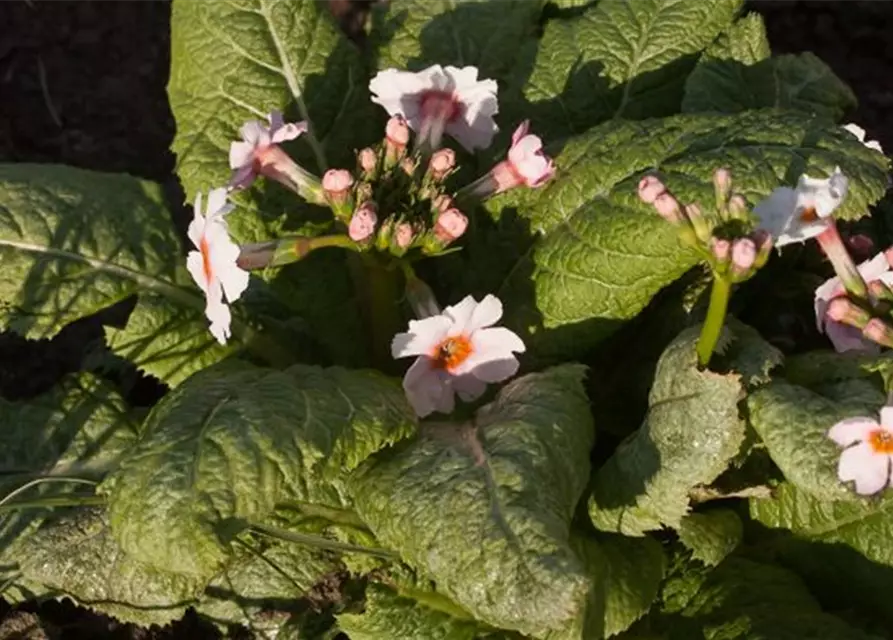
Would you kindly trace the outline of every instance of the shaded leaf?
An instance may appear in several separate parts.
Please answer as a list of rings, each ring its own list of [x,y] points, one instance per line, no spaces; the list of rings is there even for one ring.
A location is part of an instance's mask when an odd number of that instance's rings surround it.
[[[707,48],[701,59],[701,63],[716,60],[733,60],[746,65],[750,65],[765,59],[772,55],[763,19],[759,13],[752,12],[740,18],[718,37],[716,41]]]
[[[503,388],[495,401],[479,410],[473,424],[430,424],[416,440],[378,454],[350,480],[357,510],[383,545],[397,550],[408,564],[437,583],[438,590],[485,623],[538,636],[563,627],[580,613],[590,586],[585,569],[568,544],[570,518],[587,481],[593,433],[588,405],[581,383],[583,367],[569,364],[519,378]]]
[[[682,332],[667,348],[658,363],[649,400],[649,411],[642,427],[620,445],[613,455],[595,475],[593,491],[589,504],[589,514],[598,529],[636,535],[665,526],[678,528],[689,509],[689,491],[697,485],[710,483],[723,472],[744,441],[745,430],[737,406],[743,390],[738,374],[723,375],[698,369],[695,347],[701,327],[693,327]]]
[[[727,509],[715,509],[707,512],[694,512],[684,517],[678,530],[679,539],[692,553],[693,558],[700,561],[709,566],[716,566],[731,553],[741,543],[743,536],[743,528],[741,520],[734,511]]]
[[[666,560],[661,545],[650,537],[632,538],[610,534],[603,534],[598,537],[599,544],[603,550],[607,569],[605,589],[605,637],[611,637],[627,629],[647,612],[656,598],[666,569]]]

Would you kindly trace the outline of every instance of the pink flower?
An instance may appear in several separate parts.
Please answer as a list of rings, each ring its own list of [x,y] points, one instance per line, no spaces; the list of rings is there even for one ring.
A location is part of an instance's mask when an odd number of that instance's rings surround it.
[[[829,279],[816,289],[814,301],[817,329],[828,336],[837,352],[856,351],[875,354],[880,351],[877,345],[864,337],[861,331],[857,328],[834,320],[827,313],[830,302],[835,298],[845,295],[846,291],[839,277],[835,276]],[[862,263],[856,268],[866,283],[880,281],[889,286],[893,286],[893,273],[884,253],[880,253],[870,260]]]
[[[893,462],[893,407],[885,407],[880,410],[880,422],[868,417],[861,417],[846,419],[835,424],[828,432],[828,437],[844,449],[838,464],[838,478],[843,482],[854,481],[856,493],[863,495],[872,495],[887,487],[890,481],[891,462]]]
[[[555,174],[555,167],[552,159],[543,153],[541,139],[537,136],[528,133],[530,121],[525,121],[514,132],[511,145],[506,159],[493,167],[490,172],[465,188],[478,198],[484,199],[520,186],[536,188],[546,183]]]
[[[392,342],[392,354],[394,358],[418,356],[404,377],[403,386],[409,401],[419,416],[424,417],[435,411],[450,413],[454,409],[456,392],[465,401],[476,399],[485,392],[487,384],[502,381],[514,375],[520,366],[514,354],[525,352],[525,345],[517,335],[505,328],[490,328],[502,317],[502,303],[494,295],[488,295],[479,303],[469,295],[457,305],[447,307],[441,314],[409,322],[409,332],[396,334]]]
[[[373,102],[382,105],[390,115],[402,115],[411,128],[419,133],[419,138],[434,148],[439,147],[443,132],[448,133],[469,151],[488,147],[498,129],[493,117],[498,112],[497,93],[497,83],[493,80],[478,80],[478,69],[472,66],[460,68],[449,66],[434,65],[418,73],[388,69],[379,72],[370,82],[369,86]]]
[[[356,242],[361,242],[371,237],[374,232],[377,221],[377,208],[374,203],[367,201],[360,205],[356,210],[351,218],[348,230],[348,234],[351,239]]]
[[[400,249],[407,249],[413,241],[415,237],[415,234],[412,225],[409,223],[401,223],[396,226],[395,235],[395,242]]]
[[[435,236],[443,243],[449,243],[457,239],[463,235],[467,228],[468,224],[468,219],[459,209],[451,208],[438,215],[435,223],[434,232]]]
[[[269,127],[258,121],[248,121],[240,129],[242,140],[231,142],[229,157],[230,166],[234,172],[229,184],[233,188],[239,189],[249,187],[259,174],[289,185],[303,172],[279,146],[280,143],[297,138],[307,130],[307,123],[284,123],[281,112],[273,111],[268,117]]]
[[[189,252],[187,259],[187,269],[206,297],[206,316],[211,321],[210,330],[220,344],[225,344],[230,335],[231,313],[227,304],[238,300],[248,286],[249,274],[236,264],[241,250],[230,238],[224,216],[232,210],[233,206],[227,203],[227,189],[219,188],[209,191],[206,215],[202,215],[202,195],[197,194],[194,206],[194,218],[188,228],[188,236],[198,251]]]

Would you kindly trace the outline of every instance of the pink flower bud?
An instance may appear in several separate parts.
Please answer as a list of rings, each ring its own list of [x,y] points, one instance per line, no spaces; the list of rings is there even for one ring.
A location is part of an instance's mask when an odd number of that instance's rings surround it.
[[[442,180],[448,173],[454,169],[455,165],[455,152],[451,149],[445,148],[439,150],[432,155],[429,164],[429,170],[431,175],[434,180]]]
[[[654,207],[657,211],[664,219],[672,224],[678,224],[681,220],[681,214],[679,204],[675,197],[667,191],[665,191],[657,196],[653,203]]]
[[[434,209],[439,212],[444,212],[453,207],[453,198],[446,194],[440,194],[433,200],[432,204]]]
[[[413,241],[415,235],[411,224],[407,223],[400,223],[396,228],[394,236],[397,246],[402,249],[408,248]]]
[[[739,238],[732,243],[731,254],[733,269],[736,273],[741,274],[747,273],[753,266],[756,260],[757,250],[755,243],[749,238]]]
[[[647,175],[640,180],[638,187],[638,194],[641,200],[648,204],[653,204],[660,195],[666,192],[666,186],[655,176],[651,175]]]
[[[400,165],[402,169],[408,176],[412,176],[414,173],[417,165],[416,161],[411,158],[406,158],[401,161]]]
[[[341,169],[330,169],[324,175],[322,181],[322,186],[328,197],[333,203],[343,203],[347,196],[347,192],[353,184],[354,180],[349,171]]]
[[[736,194],[729,199],[728,208],[734,217],[742,217],[746,216],[748,208],[747,203],[743,196]]]
[[[373,202],[367,201],[358,207],[351,218],[349,225],[348,234],[351,239],[356,242],[361,242],[366,240],[371,237],[374,232],[377,221],[377,207]]]
[[[713,178],[714,185],[718,193],[724,197],[728,194],[731,188],[731,174],[726,168],[721,168],[714,171]]]
[[[367,175],[374,173],[377,166],[377,162],[378,160],[377,155],[372,148],[367,147],[359,151],[357,155],[359,168]]]
[[[870,340],[883,346],[889,347],[893,347],[893,331],[885,322],[878,318],[872,318],[867,322],[862,330],[863,335]]]
[[[869,313],[844,296],[838,296],[831,300],[828,304],[826,312],[826,316],[833,321],[860,328],[866,327],[871,318]]]
[[[757,254],[755,260],[754,267],[758,269],[762,268],[766,263],[771,255],[771,251],[774,243],[771,233],[764,229],[757,229],[750,235],[757,249]]]
[[[398,148],[405,148],[409,141],[409,128],[403,116],[399,115],[395,115],[389,119],[386,125],[386,138],[388,143]]]
[[[711,250],[716,259],[720,262],[727,262],[730,256],[731,246],[729,241],[724,239],[714,238],[711,241]]]
[[[455,208],[451,208],[440,214],[437,218],[434,230],[435,236],[441,241],[445,243],[449,243],[457,239],[463,235],[467,228],[468,224],[468,219],[462,212]]]

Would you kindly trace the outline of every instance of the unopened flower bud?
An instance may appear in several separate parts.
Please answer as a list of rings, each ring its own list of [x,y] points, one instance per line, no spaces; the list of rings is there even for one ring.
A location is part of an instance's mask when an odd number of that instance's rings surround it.
[[[678,224],[681,220],[681,213],[678,201],[670,193],[666,191],[655,198],[653,202],[653,206],[664,219],[672,224]]]
[[[365,177],[370,178],[374,177],[376,171],[378,159],[376,152],[371,148],[368,147],[360,150],[357,154],[358,166]]]
[[[707,245],[711,240],[711,230],[710,226],[702,213],[700,206],[695,203],[684,206],[685,217],[689,222],[699,242]]]
[[[763,267],[770,258],[774,242],[771,233],[763,229],[757,229],[750,235],[757,249],[757,254],[755,259],[754,268],[759,269]]]
[[[411,158],[408,157],[403,159],[400,163],[401,168],[405,174],[411,177],[414,173],[417,166],[417,162]]]
[[[434,232],[435,236],[445,245],[454,241],[463,235],[467,228],[468,224],[468,219],[462,212],[455,208],[451,208],[438,215],[435,223]]]
[[[414,239],[415,234],[411,224],[407,223],[402,223],[397,226],[394,235],[395,241],[398,247],[402,249],[408,248]]]
[[[660,195],[666,192],[666,186],[655,176],[651,175],[647,175],[640,180],[638,187],[638,194],[641,200],[648,204],[653,204]]]
[[[863,335],[870,340],[885,347],[893,347],[893,330],[882,320],[878,318],[872,318],[867,322],[862,330]]]
[[[713,175],[713,183],[718,194],[723,194],[723,200],[724,202],[731,188],[731,173],[726,168],[720,168],[715,171]]]
[[[734,241],[731,248],[732,271],[735,276],[742,279],[748,275],[755,263],[757,252],[756,244],[749,238],[739,238]]]
[[[711,251],[717,262],[722,264],[729,261],[731,249],[731,245],[728,240],[717,238],[713,238],[711,241]]]
[[[330,169],[324,175],[322,181],[322,186],[328,202],[338,218],[345,218],[350,214],[351,204],[348,200],[349,193],[354,181],[349,171],[338,169]]]
[[[728,200],[728,210],[732,218],[746,220],[748,213],[747,203],[743,196],[736,194]]]
[[[452,149],[444,148],[435,152],[432,156],[429,163],[429,171],[432,178],[436,181],[440,181],[446,177],[455,167],[455,153]]]
[[[373,202],[367,201],[360,205],[353,214],[350,221],[348,229],[348,234],[351,239],[356,242],[362,242],[368,239],[373,235],[377,221],[377,207]]]
[[[371,200],[373,195],[373,190],[372,185],[366,182],[358,184],[355,190],[355,201],[358,205],[368,200]]]
[[[402,157],[409,141],[409,128],[404,118],[400,115],[395,115],[389,119],[386,126],[385,149],[386,166],[389,168],[394,166],[398,160]]]
[[[870,297],[874,301],[890,303],[893,302],[893,291],[886,283],[879,279],[868,283],[868,288]]]
[[[451,208],[453,208],[454,202],[453,198],[447,194],[440,194],[432,200],[432,204],[434,211],[443,212]]]
[[[830,300],[826,312],[827,317],[834,321],[856,327],[862,329],[868,324],[872,315],[843,295]]]

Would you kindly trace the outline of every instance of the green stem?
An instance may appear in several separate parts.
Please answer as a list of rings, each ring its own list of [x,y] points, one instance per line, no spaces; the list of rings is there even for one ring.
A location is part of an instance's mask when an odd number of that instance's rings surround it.
[[[395,362],[391,356],[390,346],[394,335],[401,330],[401,316],[399,304],[400,294],[398,283],[398,272],[383,265],[372,255],[362,253],[366,291],[366,313],[369,330],[372,362],[379,369],[385,372],[396,372]]]
[[[98,482],[91,480],[82,478],[65,476],[44,476],[30,481],[10,492],[0,500],[0,507],[6,504],[16,496],[33,487],[44,483],[61,482],[92,485],[90,486],[96,486]]]
[[[323,505],[297,501],[285,501],[287,502],[277,503],[276,507],[296,511],[305,516],[312,518],[320,518],[336,524],[348,526],[360,529],[368,530],[367,525],[355,512]]]
[[[237,261],[239,267],[246,270],[257,270],[280,266],[302,260],[311,252],[318,249],[329,247],[338,247],[356,251],[360,250],[359,246],[346,235],[328,235],[316,237],[295,236],[258,243],[245,244],[240,247],[240,254]]]
[[[43,508],[68,507],[78,507],[101,506],[105,504],[105,499],[101,496],[89,495],[53,496],[34,500],[13,502],[0,505],[0,513],[19,510]]]
[[[292,532],[287,530],[257,523],[251,523],[250,531],[266,536],[317,548],[343,552],[367,554],[385,559],[400,559],[397,553],[381,548],[372,548],[334,541],[322,537]]]
[[[731,288],[731,283],[728,277],[715,275],[712,287],[707,315],[697,345],[697,350],[699,365],[703,367],[708,365],[720,336],[726,314]]]

